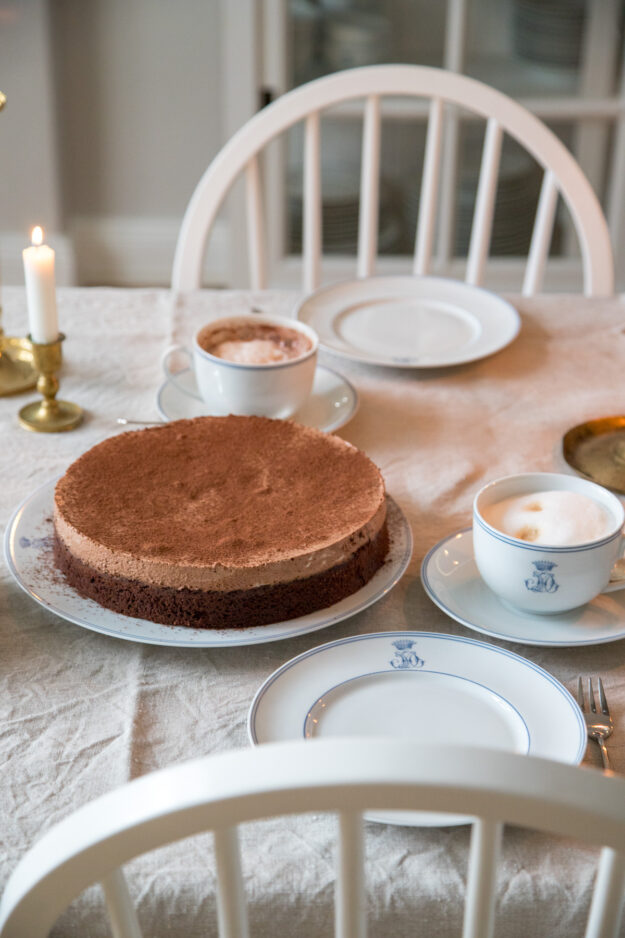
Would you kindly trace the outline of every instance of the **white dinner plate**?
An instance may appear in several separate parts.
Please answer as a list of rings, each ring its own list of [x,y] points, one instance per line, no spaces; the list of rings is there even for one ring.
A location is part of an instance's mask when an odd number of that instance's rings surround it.
[[[356,390],[346,378],[332,369],[317,364],[311,395],[301,409],[293,416],[293,420],[303,425],[317,428],[327,432],[333,432],[348,422],[355,414],[358,408],[358,396]],[[162,418],[166,421],[210,415],[208,407],[200,400],[191,395],[198,390],[193,369],[186,369],[177,373],[177,381],[190,393],[186,393],[171,381],[166,381],[159,389],[157,395],[157,408]]]
[[[424,588],[434,603],[452,618],[469,628],[495,638],[523,644],[549,646],[569,646],[601,644],[625,638],[625,589],[600,595],[586,605],[567,612],[551,615],[536,615],[514,610],[510,605],[504,605],[482,580],[474,559],[472,529],[465,529],[444,539],[432,548],[422,562],[421,575]]]
[[[543,757],[574,764],[580,763],[587,745],[584,718],[570,693],[551,675],[533,663],[505,649],[476,640],[443,634],[407,631],[383,632],[342,639],[308,650],[284,664],[265,681],[255,696],[248,717],[248,733],[253,744],[292,740],[303,737],[352,736],[380,736],[402,738],[425,743],[484,746]],[[461,823],[467,818],[409,812],[381,812],[367,817],[392,823],[413,825]]]
[[[121,639],[143,643],[184,647],[216,647],[259,644],[312,632],[332,625],[368,607],[383,597],[400,579],[409,563],[412,552],[412,533],[405,515],[392,499],[388,497],[389,553],[385,562],[368,583],[357,592],[332,606],[295,619],[261,626],[235,629],[199,629],[165,625],[121,615],[79,595],[56,568],[52,557],[53,531],[52,517],[54,489],[57,480],[52,480],[31,494],[16,511],[7,528],[4,545],[6,562],[17,583],[37,602],[59,616],[82,627]]]
[[[491,292],[450,279],[435,277],[394,276],[366,278],[319,288],[296,306],[296,317],[316,330],[323,348],[363,363],[406,368],[431,368],[468,363],[492,354],[512,342],[519,332],[520,320],[518,313],[510,304]]]

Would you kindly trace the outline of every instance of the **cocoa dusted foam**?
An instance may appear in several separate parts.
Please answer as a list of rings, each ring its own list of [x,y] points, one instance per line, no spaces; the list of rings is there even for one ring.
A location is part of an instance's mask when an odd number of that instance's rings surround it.
[[[592,498],[580,492],[564,490],[547,490],[506,498],[483,509],[482,514],[487,523],[504,533],[521,540],[541,545],[568,546],[589,543],[608,536],[615,530],[615,520],[608,510]]]
[[[270,364],[297,359],[311,351],[313,346],[310,338],[302,332],[282,325],[257,322],[236,322],[231,324],[216,326],[206,325],[199,333],[197,339],[199,346],[205,351],[217,357],[238,363],[251,364]]]
[[[208,628],[257,625],[298,616],[333,603],[359,589],[383,562],[388,546],[384,485],[379,471],[365,455],[341,439],[285,421],[233,416],[180,421],[159,427],[118,435],[94,447],[76,461],[57,485],[55,496],[56,558],[71,584],[80,592],[117,611],[159,622]]]

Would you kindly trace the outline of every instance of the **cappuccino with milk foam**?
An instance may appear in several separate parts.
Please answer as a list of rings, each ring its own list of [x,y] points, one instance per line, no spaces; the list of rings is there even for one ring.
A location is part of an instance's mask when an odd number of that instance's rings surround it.
[[[569,546],[594,542],[610,535],[615,528],[615,520],[608,509],[584,493],[567,490],[547,490],[506,498],[482,509],[482,516],[489,525],[508,536],[538,545]]]
[[[219,358],[241,364],[273,364],[296,359],[311,351],[313,345],[309,337],[296,329],[277,324],[269,324],[261,322],[246,322],[204,327],[197,336],[198,345],[206,352]]]

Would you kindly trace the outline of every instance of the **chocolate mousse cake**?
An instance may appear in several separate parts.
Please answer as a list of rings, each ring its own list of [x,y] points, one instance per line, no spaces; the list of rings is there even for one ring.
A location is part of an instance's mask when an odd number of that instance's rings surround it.
[[[361,451],[337,437],[287,421],[230,416],[176,421],[162,426],[120,434],[95,446],[73,463],[56,485],[54,515],[56,562],[71,585],[82,595],[120,613],[165,624],[202,628],[238,628],[283,621],[327,607],[360,589],[383,563],[388,547],[384,482],[378,469]]]

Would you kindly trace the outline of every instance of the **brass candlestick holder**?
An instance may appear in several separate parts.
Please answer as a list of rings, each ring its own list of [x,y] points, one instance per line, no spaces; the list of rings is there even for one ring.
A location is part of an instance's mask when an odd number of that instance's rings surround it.
[[[26,429],[39,432],[60,432],[74,429],[82,421],[83,411],[79,406],[73,403],[55,399],[60,384],[56,376],[62,362],[61,344],[65,337],[60,333],[56,341],[49,343],[34,343],[29,335],[28,341],[32,351],[33,367],[38,374],[37,389],[43,397],[43,401],[34,401],[19,410],[19,423]]]

